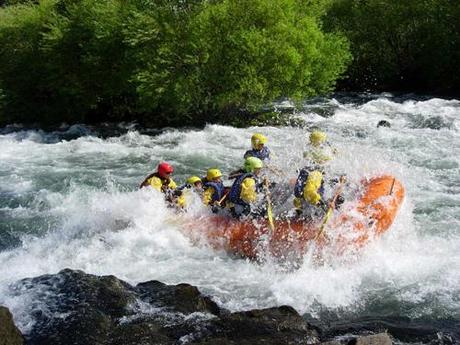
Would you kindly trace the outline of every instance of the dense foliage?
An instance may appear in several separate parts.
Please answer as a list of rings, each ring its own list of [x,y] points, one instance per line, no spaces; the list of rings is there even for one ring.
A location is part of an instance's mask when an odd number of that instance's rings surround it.
[[[349,39],[354,60],[347,73],[347,77],[342,84],[351,89],[388,90],[409,91],[458,95],[460,91],[460,75],[457,71],[460,63],[460,1],[438,0],[334,0],[325,20],[325,27],[331,30],[340,30]]]
[[[135,0],[41,0],[37,4],[32,1],[10,1],[15,4],[0,9],[0,88],[1,122],[37,122],[45,123],[137,119],[159,126],[219,120],[225,120],[236,114],[246,114],[259,110],[265,103],[284,97],[297,100],[332,90],[336,80],[344,71],[350,59],[347,41],[339,35],[322,31],[320,19],[326,9],[324,1],[280,0],[254,0],[250,1],[230,0],[211,1]]]
[[[331,91],[340,77],[340,88],[352,90],[420,92],[458,95],[460,91],[460,74],[456,72],[460,61],[460,1],[445,0],[250,0],[4,0],[0,9],[0,124],[14,122],[45,123],[137,120],[157,126],[236,121],[241,124],[255,115],[264,105],[278,99],[289,98],[295,101]]]

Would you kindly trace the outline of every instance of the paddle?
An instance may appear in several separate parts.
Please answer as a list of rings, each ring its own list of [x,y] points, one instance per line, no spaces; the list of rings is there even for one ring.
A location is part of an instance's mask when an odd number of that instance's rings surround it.
[[[218,204],[216,205],[221,206],[222,202],[226,199],[230,191],[230,188],[225,191],[227,192],[224,192],[224,194],[221,199],[215,202],[215,204]]]
[[[344,186],[345,178],[342,176],[339,181],[339,185],[336,190],[335,194],[332,200],[329,205],[329,207],[320,226],[317,234],[314,239],[315,240],[316,240],[321,236],[325,229],[325,227],[330,218],[331,218],[335,205],[337,199],[340,195]]]
[[[275,229],[274,221],[273,217],[272,206],[269,188],[269,182],[267,178],[264,178],[263,185],[265,193],[267,205],[267,214],[270,230],[273,232]]]
[[[395,178],[393,178],[392,184],[390,190],[389,195],[392,195],[393,190],[395,182]]]

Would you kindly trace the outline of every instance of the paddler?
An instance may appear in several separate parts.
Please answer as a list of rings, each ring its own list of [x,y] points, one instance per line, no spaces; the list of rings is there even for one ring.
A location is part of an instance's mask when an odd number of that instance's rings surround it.
[[[176,204],[181,207],[185,206],[184,205],[185,201],[181,193],[175,193],[177,186],[171,177],[174,171],[174,169],[168,162],[162,162],[157,166],[157,170],[153,173],[147,176],[144,180],[140,185],[139,188],[143,188],[149,186],[158,191],[164,193],[166,201],[172,204]]]
[[[248,215],[251,213],[255,213],[254,205],[256,204],[258,193],[262,192],[262,185],[259,179],[260,174],[263,167],[263,163],[261,159],[254,157],[249,157],[245,159],[244,168],[244,172],[237,177],[232,186],[228,195],[229,205],[232,215],[237,218]]]
[[[331,147],[331,145],[327,141],[327,134],[319,130],[315,129],[310,133],[309,138],[309,146],[308,150],[304,152],[303,157],[310,161],[310,163],[323,165],[333,159],[334,155],[337,154],[337,150]]]
[[[223,201],[225,188],[222,179],[222,174],[220,170],[216,168],[208,169],[206,176],[203,180],[203,203],[208,206],[211,206],[211,208],[214,213],[218,212],[218,209],[221,205]]]
[[[201,178],[197,176],[191,176],[187,178],[186,183],[177,188],[174,192],[176,195],[180,195],[184,200],[183,204],[180,206],[184,207],[188,206],[189,202],[192,197],[192,191],[195,192],[201,199],[203,196],[203,186]]]
[[[304,218],[311,219],[323,216],[327,208],[324,193],[324,172],[321,166],[317,165],[315,166],[306,167],[300,170],[294,189],[294,205],[297,216],[301,216],[303,214]]]
[[[267,137],[259,133],[252,134],[251,141],[252,149],[245,152],[244,159],[251,157],[257,158],[263,161],[268,161],[270,158],[270,151],[267,146],[264,145],[267,143]],[[235,179],[241,175],[246,173],[245,169],[243,168],[231,172],[228,177],[230,179]]]
[[[256,133],[252,135],[251,140],[252,149],[245,152],[244,157],[245,159],[249,157],[255,157],[263,161],[269,160],[270,158],[270,151],[268,147],[266,145],[267,141],[267,137],[259,133]]]
[[[305,152],[304,156],[308,161],[307,165],[300,171],[294,187],[294,205],[297,216],[301,216],[306,219],[317,219],[323,217],[328,208],[328,203],[325,197],[325,176],[324,165],[328,162],[333,159],[333,155],[338,152],[326,143],[327,136],[324,132],[317,130],[313,130],[309,136],[310,145],[311,147],[310,151]],[[343,199],[340,195],[337,199],[335,206],[338,206],[343,203]],[[334,184],[339,181],[335,179],[330,181]]]

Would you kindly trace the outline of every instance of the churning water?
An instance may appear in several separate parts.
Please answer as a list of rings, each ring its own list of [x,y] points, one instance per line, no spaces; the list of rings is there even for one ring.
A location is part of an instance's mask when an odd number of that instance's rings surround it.
[[[390,95],[380,95],[362,99],[323,99],[305,104],[304,111],[296,115],[307,121],[307,128],[281,127],[264,127],[241,129],[210,124],[203,129],[171,129],[153,135],[134,128],[112,136],[100,136],[94,128],[74,126],[65,131],[45,132],[38,130],[3,130],[0,139],[0,304],[9,307],[22,331],[27,332],[33,324],[32,310],[40,307],[32,295],[11,293],[9,285],[22,278],[57,272],[66,267],[101,275],[112,274],[131,283],[155,279],[171,284],[186,282],[197,286],[222,306],[233,311],[290,304],[300,312],[313,317],[328,315],[345,318],[398,318],[421,319],[431,322],[448,321],[455,326],[460,325],[460,101],[435,99],[417,100],[395,98]],[[295,177],[297,168],[303,167],[302,154],[306,145],[309,126],[318,126],[328,133],[329,140],[340,152],[331,166],[332,171],[346,173],[350,181],[358,181],[363,177],[386,173],[396,176],[406,188],[406,198],[391,229],[351,259],[338,258],[319,267],[306,257],[300,269],[287,270],[269,261],[261,264],[234,258],[205,246],[194,246],[180,230],[172,210],[165,206],[161,196],[151,190],[138,190],[138,185],[160,160],[167,160],[176,167],[175,178],[179,183],[192,174],[203,175],[208,167],[220,167],[225,174],[241,165],[243,152],[249,148],[249,138],[255,130],[269,136],[268,145],[274,154],[273,165],[282,170],[286,179]],[[382,119],[391,123],[391,128],[375,126]],[[208,212],[196,205],[194,212]]]

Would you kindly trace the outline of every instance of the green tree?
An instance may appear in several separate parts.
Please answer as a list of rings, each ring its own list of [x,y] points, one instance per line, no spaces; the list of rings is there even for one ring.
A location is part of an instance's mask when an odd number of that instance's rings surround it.
[[[297,100],[332,90],[336,78],[343,72],[350,58],[347,43],[342,37],[332,34],[322,34],[318,20],[319,16],[317,3],[307,7],[303,2],[292,0],[267,1],[263,0],[243,1],[225,0],[217,2],[197,2],[195,6],[184,11],[169,8],[142,10],[129,25],[128,36],[139,58],[136,80],[140,98],[146,109],[152,110],[159,106],[163,111],[184,114],[234,113],[242,109],[256,110],[263,104],[285,96]]]
[[[460,49],[460,2],[445,0],[409,0],[405,1],[393,0],[335,0],[325,19],[327,29],[343,32],[350,41],[354,60],[347,73],[349,78],[344,83],[355,89],[421,91],[425,92],[459,90],[459,80],[458,73],[453,73],[460,62],[459,55]]]
[[[125,57],[126,50],[123,43],[122,31],[125,6],[123,1],[113,0],[101,2],[93,0],[64,0],[60,1],[42,0],[38,6],[33,4],[9,6],[0,11],[0,84],[4,87],[5,100],[4,113],[7,121],[10,117],[16,121],[52,123],[61,121],[76,122],[109,119],[112,113],[118,118],[129,110],[128,105],[134,96],[134,89],[130,89],[129,77],[132,71]]]
[[[284,97],[299,100],[332,90],[336,79],[342,74],[350,60],[347,41],[341,35],[322,32],[320,19],[327,2],[319,0],[243,0],[188,1],[168,0],[42,0],[37,4],[25,2],[0,9],[0,88],[3,94],[3,122],[20,121],[45,123],[137,119],[155,126],[224,121],[231,115],[259,110],[262,105]]]

